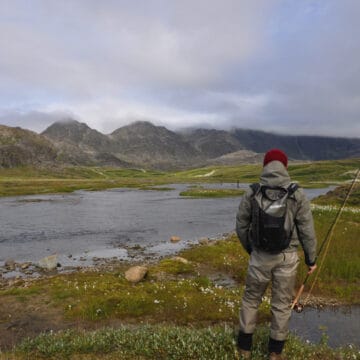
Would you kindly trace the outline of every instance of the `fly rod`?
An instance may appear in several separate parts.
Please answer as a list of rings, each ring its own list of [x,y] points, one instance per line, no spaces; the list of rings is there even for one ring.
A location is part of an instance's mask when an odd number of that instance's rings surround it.
[[[335,228],[342,212],[357,180],[358,176],[360,172],[360,167],[357,171],[355,176],[349,189],[341,206],[338,211],[336,216],[329,229],[324,239],[315,259],[315,263],[320,255],[326,243],[327,244],[326,251],[319,268],[317,273],[317,277],[322,266],[329,247],[331,237],[332,237]],[[301,312],[303,310],[303,306],[298,303],[299,300],[304,290],[306,284],[309,278],[310,274],[308,273],[305,278],[296,295],[291,305],[291,309],[295,309],[297,312]],[[309,296],[313,288],[313,285],[312,287],[309,292]],[[317,278],[316,276],[313,284],[314,285]]]

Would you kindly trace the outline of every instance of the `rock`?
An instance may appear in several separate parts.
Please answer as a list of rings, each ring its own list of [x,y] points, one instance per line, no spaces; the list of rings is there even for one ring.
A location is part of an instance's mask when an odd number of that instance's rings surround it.
[[[134,266],[130,268],[125,272],[125,277],[129,282],[136,283],[142,280],[143,280],[146,275],[148,270],[147,267],[143,266]]]
[[[10,271],[14,271],[16,268],[16,262],[12,259],[8,259],[6,260],[4,265],[6,269]]]
[[[31,262],[26,262],[20,265],[22,271],[23,270],[27,269],[31,266]]]
[[[42,258],[38,263],[38,266],[43,269],[48,270],[53,270],[57,268],[58,260],[57,262],[58,255],[56,254]]]
[[[186,259],[182,257],[177,256],[172,258],[173,261],[177,261],[182,263],[185,264],[189,264],[189,261]]]
[[[209,243],[209,239],[207,238],[203,238],[199,239],[199,244],[204,245],[208,245]]]
[[[182,239],[178,236],[171,236],[170,240],[172,243],[176,243],[180,241]]]

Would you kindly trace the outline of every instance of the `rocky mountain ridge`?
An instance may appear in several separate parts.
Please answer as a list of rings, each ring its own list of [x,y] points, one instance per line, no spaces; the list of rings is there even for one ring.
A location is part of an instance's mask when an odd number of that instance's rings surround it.
[[[0,167],[8,168],[27,165],[51,165],[56,161],[57,155],[57,151],[53,143],[44,137],[34,132],[16,127],[11,127],[0,125]]]
[[[139,121],[120,128],[108,135],[103,134],[96,130],[92,129],[86,124],[70,119],[56,122],[47,128],[41,135],[24,129],[0,126],[0,167],[11,167],[23,165],[67,164],[93,166],[138,167],[162,169],[174,169],[196,167],[213,164],[220,165],[232,165],[246,163],[261,162],[263,153],[270,148],[277,147],[283,149],[292,160],[320,160],[339,159],[353,157],[360,157],[360,138],[339,138],[331,137],[282,135],[253,130],[235,129],[230,131],[210,129],[197,129],[180,132],[171,131],[164,127],[156,126],[149,122]]]

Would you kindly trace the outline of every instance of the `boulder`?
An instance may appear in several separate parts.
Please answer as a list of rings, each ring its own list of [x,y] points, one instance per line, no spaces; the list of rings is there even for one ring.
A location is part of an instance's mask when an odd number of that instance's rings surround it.
[[[185,264],[189,264],[189,261],[186,259],[182,257],[177,256],[172,258],[173,261],[177,261],[182,263]]]
[[[38,263],[38,266],[43,269],[48,270],[53,270],[57,268],[58,264],[58,255],[56,254],[42,258]]]
[[[24,262],[26,263],[22,263],[21,266],[20,264],[21,270],[25,270],[29,268],[31,266],[31,262]]]
[[[5,262],[4,267],[7,269],[5,270],[14,271],[16,268],[16,264],[15,260],[11,259],[7,259]]]
[[[209,239],[207,238],[203,238],[199,239],[199,244],[204,245],[208,245],[209,243]]]
[[[148,270],[147,267],[143,266],[134,266],[130,268],[125,272],[125,277],[128,281],[133,283],[137,283],[144,279],[144,278],[146,275]]]
[[[182,239],[178,236],[171,236],[170,240],[172,243],[176,243],[180,241]]]

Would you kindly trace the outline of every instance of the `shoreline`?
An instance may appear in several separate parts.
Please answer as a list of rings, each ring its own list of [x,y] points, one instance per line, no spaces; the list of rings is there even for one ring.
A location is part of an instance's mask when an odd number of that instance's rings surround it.
[[[226,241],[226,237],[224,233],[224,237],[215,239],[202,238],[198,243],[188,243],[181,249],[169,255],[159,255],[155,257],[146,256],[142,259],[136,257],[140,254],[127,256],[127,258],[109,257],[94,257],[83,261],[79,258],[78,265],[70,266],[58,266],[51,270],[46,270],[31,262],[19,263],[15,262],[17,270],[9,273],[4,272],[5,265],[0,266],[0,290],[9,290],[15,288],[27,288],[39,281],[47,280],[61,276],[66,276],[79,274],[102,273],[109,273],[135,266],[147,266],[145,267],[157,266],[163,261],[172,260],[181,257],[183,252],[190,252],[195,249],[205,246],[211,246],[221,241]],[[325,307],[341,307],[360,306],[360,302],[350,302],[334,297],[312,294],[310,298],[304,306],[314,308],[320,310]],[[244,284],[233,279],[227,282],[221,281],[221,285],[229,289],[242,287]],[[220,276],[224,275],[220,270],[217,275],[215,271],[209,270],[208,273],[204,272],[201,276],[207,276],[213,278],[214,286],[218,285],[216,279],[216,275]],[[306,299],[308,294],[305,289],[301,299]],[[137,249],[139,253],[143,255],[143,249]],[[234,235],[230,233],[227,237]],[[31,269],[30,274],[27,269]]]

